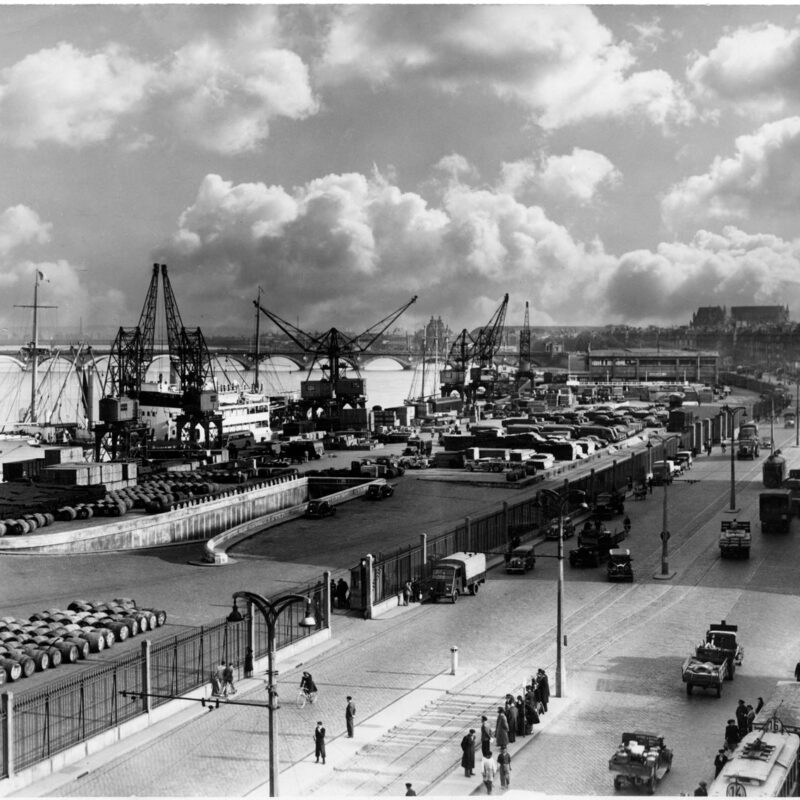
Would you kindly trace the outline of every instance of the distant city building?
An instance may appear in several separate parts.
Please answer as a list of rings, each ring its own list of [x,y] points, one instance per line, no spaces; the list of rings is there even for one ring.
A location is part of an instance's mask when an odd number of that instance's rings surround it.
[[[785,324],[789,322],[789,312],[788,307],[778,306],[743,306],[737,307],[735,306],[731,308],[731,322],[737,327],[750,327],[766,325],[774,325]]]
[[[586,354],[586,370],[591,381],[603,382],[622,381],[694,382],[714,384],[718,381],[719,367],[719,354],[715,351],[699,351],[657,348],[633,348],[593,350]]]
[[[691,323],[691,327],[696,328],[722,328],[726,323],[726,311],[725,307],[716,306],[714,307],[700,307],[694,314]]]

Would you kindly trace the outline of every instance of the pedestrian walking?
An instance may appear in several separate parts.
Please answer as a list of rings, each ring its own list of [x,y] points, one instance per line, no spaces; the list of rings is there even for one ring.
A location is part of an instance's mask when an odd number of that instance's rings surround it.
[[[507,701],[504,709],[508,724],[508,738],[510,743],[514,743],[516,741],[517,729],[517,708],[513,697],[509,696],[510,700]]]
[[[482,715],[481,720],[481,748],[482,754],[485,758],[490,752],[490,747],[492,735],[490,724],[486,715]]]
[[[652,475],[649,475],[647,479],[647,486],[650,494],[652,494],[653,490],[653,480]]]
[[[325,741],[326,731],[322,721],[318,721],[314,733],[315,751],[316,763],[319,763],[321,757],[323,765],[326,763],[326,746]]]
[[[764,706],[764,702],[763,698],[759,696],[757,699],[757,703],[755,709],[755,713],[758,714]]]
[[[417,794],[414,790],[413,788],[413,784],[409,782],[405,783],[406,789],[405,796],[417,796]]]
[[[739,699],[735,712],[736,721],[740,740],[747,732],[747,709],[746,705],[742,699]]]
[[[412,597],[412,589],[411,580],[405,582],[402,593],[403,597],[403,605],[408,606],[410,598]]]
[[[498,747],[504,747],[508,745],[509,741],[508,721],[505,712],[504,707],[499,706],[497,710],[497,716],[495,726],[495,739]]]
[[[707,796],[708,794],[707,787],[707,783],[704,781],[700,781],[698,786],[694,792],[694,796]]]
[[[626,534],[626,535],[630,533],[631,526],[631,522],[629,517],[626,515],[623,521],[623,527]]]
[[[349,600],[349,587],[346,581],[342,578],[340,578],[337,584],[337,593],[338,607],[342,609],[347,609],[350,607]]]
[[[488,794],[492,794],[493,784],[496,771],[496,765],[492,757],[491,750],[485,753],[482,759],[481,769],[483,782]]]
[[[253,673],[254,665],[254,657],[253,650],[250,646],[246,650],[244,661],[244,676],[248,678],[252,677]]]
[[[753,725],[755,717],[755,712],[753,707],[751,704],[747,704],[746,709],[746,729],[748,733],[753,731]]]
[[[734,719],[729,719],[725,729],[725,742],[728,750],[734,750],[740,739],[739,728]]]
[[[474,775],[475,763],[475,746],[476,742],[475,729],[470,729],[468,733],[462,738],[461,744],[462,754],[461,765],[465,771],[465,777],[470,777]]]
[[[541,684],[541,701],[544,713],[547,713],[550,696],[549,679],[544,669],[539,668],[537,672],[538,683]]]
[[[505,746],[502,746],[497,758],[497,767],[500,775],[501,787],[505,789],[509,788],[510,784],[511,758]]]
[[[347,702],[345,714],[347,733],[348,738],[353,738],[354,734],[354,719],[356,712],[356,707],[351,696],[347,696]]]
[[[227,696],[229,694],[236,694],[236,689],[234,683],[234,676],[233,667],[230,662],[223,662],[223,668],[222,679],[223,677],[222,692],[223,696]]]
[[[716,778],[718,776],[724,767],[728,760],[725,749],[724,748],[720,748],[714,760],[715,776]]]
[[[211,673],[210,679],[212,694],[212,696],[217,697],[221,696],[222,690],[221,675],[218,670],[213,670]]]

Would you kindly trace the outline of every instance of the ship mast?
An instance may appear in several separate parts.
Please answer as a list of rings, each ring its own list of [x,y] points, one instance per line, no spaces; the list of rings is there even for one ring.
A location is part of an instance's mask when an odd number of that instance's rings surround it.
[[[260,301],[262,292],[262,288],[258,286],[257,304],[255,313],[256,317],[255,342],[254,351],[254,378],[252,387],[252,391],[257,394],[260,390],[259,372],[260,350]]]
[[[14,307],[33,308],[33,320],[32,339],[29,345],[29,350],[31,358],[31,389],[30,418],[30,423],[38,423],[38,418],[36,400],[38,377],[38,308],[57,308],[57,306],[47,305],[39,305],[38,300],[38,288],[40,280],[44,278],[43,274],[36,268],[35,277],[33,305],[17,305]]]

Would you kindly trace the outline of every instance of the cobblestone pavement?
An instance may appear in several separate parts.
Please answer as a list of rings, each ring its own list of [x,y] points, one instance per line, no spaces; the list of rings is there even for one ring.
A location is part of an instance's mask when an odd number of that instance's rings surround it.
[[[623,730],[648,728],[664,736],[675,752],[674,769],[657,788],[658,795],[691,792],[699,779],[709,779],[724,725],[740,696],[748,702],[769,694],[775,681],[790,676],[800,647],[796,623],[800,601],[792,567],[800,556],[796,532],[784,537],[762,537],[756,524],[750,561],[720,561],[716,541],[730,491],[728,460],[718,454],[698,459],[687,477],[700,483],[675,483],[669,490],[669,569],[677,574],[671,581],[653,580],[661,565],[662,490],[657,489],[645,502],[627,504],[634,528],[628,543],[635,557],[636,581],[633,585],[606,584],[602,570],[566,570],[565,622],[569,702],[514,754],[513,788],[558,794],[603,795],[612,792],[607,762]],[[540,665],[548,669],[553,684],[556,560],[540,558],[533,572],[524,577],[492,573],[483,591],[456,604],[410,606],[368,623],[337,616],[332,646],[302,657],[321,688],[319,704],[302,710],[286,705],[279,711],[282,778],[292,770],[313,771],[311,731],[317,719],[324,720],[334,745],[344,732],[344,696],[353,694],[359,709],[354,752],[313,781],[312,793],[322,796],[401,794],[408,779],[419,793],[450,794],[460,754],[458,743],[465,730],[496,707],[496,700],[508,691],[518,692],[523,680]],[[95,796],[160,795],[232,796],[267,792],[266,715],[262,708],[222,708],[202,716],[56,790],[52,794]],[[710,623],[723,619],[739,624],[745,648],[745,662],[719,700],[710,694],[685,695],[679,667]],[[370,722],[449,668],[450,645],[457,645],[466,676],[462,685],[409,714],[400,722],[366,742]],[[756,520],[760,464],[736,462],[739,517]],[[283,668],[279,683],[292,695],[299,678],[299,664]],[[244,696],[263,698],[263,688],[257,685]],[[551,555],[556,545],[547,541],[539,550]]]

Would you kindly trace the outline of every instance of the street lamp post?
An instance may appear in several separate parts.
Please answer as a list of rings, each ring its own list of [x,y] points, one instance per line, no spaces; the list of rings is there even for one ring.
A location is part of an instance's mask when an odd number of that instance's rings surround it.
[[[262,615],[267,627],[268,653],[268,713],[269,779],[269,797],[276,797],[279,793],[278,779],[279,775],[277,741],[277,692],[275,679],[277,674],[274,668],[276,657],[276,643],[275,626],[280,613],[294,603],[303,602],[306,606],[306,615],[298,624],[302,627],[308,628],[316,626],[316,621],[311,611],[311,603],[309,598],[296,594],[288,594],[271,601],[259,594],[247,591],[238,591],[233,594],[233,609],[227,618],[229,622],[238,622],[244,619],[236,604],[237,599],[242,598],[252,603]]]
[[[721,409],[726,413],[730,428],[730,505],[729,512],[736,512],[735,477],[735,442],[734,438],[735,420],[735,413],[741,410],[746,417],[746,407],[742,406],[732,407],[725,405]]]
[[[585,493],[581,490],[572,490],[564,495],[555,490],[549,489],[542,489],[539,493],[555,503],[558,510],[558,547],[557,551],[558,567],[557,598],[556,651],[556,671],[555,696],[560,698],[566,695],[566,667],[563,655],[564,635],[563,630],[564,588],[563,543],[564,513],[569,504],[570,498],[580,498],[579,506],[586,508]]]
[[[660,575],[666,577],[670,576],[668,560],[668,541],[670,537],[668,525],[668,487],[671,477],[665,474],[663,478],[662,519],[662,530],[660,536],[662,542],[661,565],[661,571]],[[654,438],[660,441],[664,447],[663,460],[666,464],[666,443],[676,437],[663,437],[657,434],[651,434],[650,439]],[[648,440],[647,447],[650,454],[652,453],[652,442]]]

